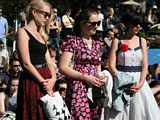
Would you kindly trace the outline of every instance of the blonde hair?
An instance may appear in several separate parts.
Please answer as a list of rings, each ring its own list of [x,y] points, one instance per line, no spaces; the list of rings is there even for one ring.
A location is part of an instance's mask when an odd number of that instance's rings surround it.
[[[114,10],[111,6],[109,9],[108,7],[108,15],[113,15],[114,14]]]
[[[52,10],[52,6],[50,5],[51,4],[44,0],[32,0],[34,1],[30,2],[26,10],[28,12],[26,14],[27,22],[29,22],[34,19],[33,15],[32,14],[32,10],[34,9],[38,9],[42,7],[44,5],[45,5],[49,6],[51,14],[51,17],[53,13]],[[46,26],[42,26],[39,31],[40,34],[44,40],[47,45],[48,36],[49,32],[49,28],[47,27],[49,27],[47,24]],[[51,18],[50,16],[49,20],[49,22]]]

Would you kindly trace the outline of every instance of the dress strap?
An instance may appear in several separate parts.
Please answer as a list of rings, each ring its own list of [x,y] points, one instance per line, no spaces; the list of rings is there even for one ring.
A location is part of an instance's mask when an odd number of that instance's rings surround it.
[[[24,29],[30,38],[33,37],[33,36],[25,27]]]
[[[142,42],[140,35],[139,37],[139,47],[143,48],[142,47],[142,43],[141,40]]]

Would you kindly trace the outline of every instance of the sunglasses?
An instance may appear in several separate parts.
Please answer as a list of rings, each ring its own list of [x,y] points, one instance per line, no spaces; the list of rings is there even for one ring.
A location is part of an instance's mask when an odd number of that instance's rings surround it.
[[[13,65],[13,67],[20,67],[20,65]]]
[[[45,11],[39,10],[40,9],[35,9],[36,11],[37,12],[43,15],[45,19],[46,18],[48,18],[46,17],[50,18],[51,14]]]
[[[63,92],[67,90],[67,88],[61,87],[59,89],[60,92]]]
[[[95,25],[99,26],[101,22],[102,21],[97,21],[99,22],[85,22],[87,23],[91,26],[97,26]]]

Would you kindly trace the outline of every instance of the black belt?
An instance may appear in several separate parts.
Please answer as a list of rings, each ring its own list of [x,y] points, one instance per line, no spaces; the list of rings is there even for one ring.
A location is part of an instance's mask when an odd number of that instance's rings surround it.
[[[45,64],[39,64],[33,66],[36,68],[42,68],[47,67],[47,63],[43,63]]]
[[[141,72],[142,71],[142,67],[140,66],[123,66],[119,65],[115,67],[117,68],[117,70],[125,72]]]

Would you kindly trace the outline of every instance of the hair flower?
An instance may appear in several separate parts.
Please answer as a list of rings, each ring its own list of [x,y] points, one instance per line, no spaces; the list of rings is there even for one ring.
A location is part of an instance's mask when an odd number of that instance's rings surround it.
[[[128,45],[126,44],[122,44],[120,48],[120,51],[125,52],[129,51],[128,50]]]

